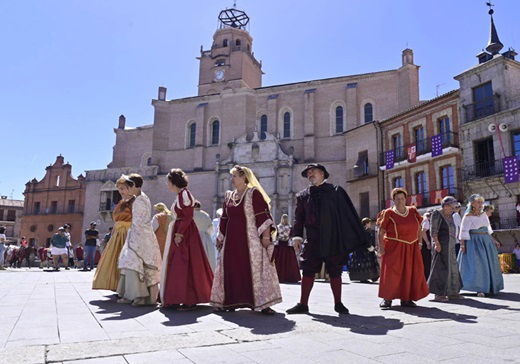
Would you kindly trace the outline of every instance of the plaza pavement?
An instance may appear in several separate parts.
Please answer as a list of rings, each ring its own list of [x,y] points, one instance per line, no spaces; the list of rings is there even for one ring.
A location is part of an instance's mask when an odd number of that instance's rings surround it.
[[[111,291],[91,291],[92,272],[68,271],[48,272],[33,268],[0,270],[0,363],[18,364],[33,363],[117,364],[258,363],[326,363],[520,363],[520,275],[504,275],[506,289],[494,298],[480,298],[468,293],[465,299],[446,303],[432,302],[433,295],[420,301],[417,308],[400,308],[397,301],[392,310],[383,311],[378,308],[377,284],[351,283],[344,273],[343,301],[352,314],[340,317],[333,309],[332,295],[328,283],[317,281],[310,297],[310,315],[285,315],[285,311],[299,300],[300,284],[282,284],[283,303],[273,307],[279,314],[268,317],[245,309],[231,313],[214,313],[209,306],[203,305],[191,312],[117,304]]]

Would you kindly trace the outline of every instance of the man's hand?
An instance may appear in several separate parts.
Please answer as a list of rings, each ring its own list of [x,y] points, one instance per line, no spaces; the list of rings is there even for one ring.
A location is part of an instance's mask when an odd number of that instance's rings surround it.
[[[293,238],[293,247],[298,254],[301,250],[302,246],[302,239],[297,239]]]

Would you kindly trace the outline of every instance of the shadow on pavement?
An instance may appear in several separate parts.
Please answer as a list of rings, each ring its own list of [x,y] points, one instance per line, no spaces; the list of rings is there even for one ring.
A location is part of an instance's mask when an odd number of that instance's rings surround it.
[[[458,305],[471,307],[479,309],[489,310],[494,311],[501,309],[511,311],[520,311],[520,309],[516,308],[512,308],[507,305],[500,305],[481,301],[470,298],[465,294],[466,298],[461,300],[454,300],[444,303],[447,304]],[[501,293],[496,296],[492,296],[491,299],[497,299],[515,301],[520,301],[520,294],[514,293]]]
[[[112,295],[110,300],[94,300],[89,302],[91,305],[99,307],[99,311],[95,313],[102,314],[111,314],[120,313],[120,316],[110,316],[102,319],[103,321],[124,320],[138,317],[146,314],[157,309],[157,306],[133,306],[129,304],[123,304],[117,303],[115,297],[117,295]]]
[[[348,328],[352,333],[356,333],[366,335],[386,335],[391,330],[400,330],[405,325],[398,319],[390,318],[386,318],[382,316],[364,316],[352,314],[340,316],[334,316],[315,314],[309,313],[309,316],[313,317],[313,320],[336,327]]]
[[[391,310],[402,312],[410,315],[419,317],[423,318],[427,318],[445,320],[450,320],[455,321],[461,323],[476,323],[477,316],[448,312],[436,307],[423,307],[419,306],[411,308],[396,306]],[[457,302],[462,303],[467,300],[458,300]],[[451,303],[456,301],[450,301]]]
[[[241,327],[250,328],[252,333],[258,335],[267,335],[288,332],[292,331],[296,323],[293,321],[286,318],[284,313],[277,312],[276,314],[272,316],[264,315],[259,312],[255,312],[247,309],[239,309],[234,312],[215,312],[215,314],[221,316],[223,320],[233,323]]]
[[[209,306],[205,305],[197,305],[196,307],[188,310],[176,309],[169,307],[161,307],[159,310],[168,320],[161,323],[162,325],[167,326],[179,326],[193,324],[197,322],[199,318],[213,313],[213,308]]]

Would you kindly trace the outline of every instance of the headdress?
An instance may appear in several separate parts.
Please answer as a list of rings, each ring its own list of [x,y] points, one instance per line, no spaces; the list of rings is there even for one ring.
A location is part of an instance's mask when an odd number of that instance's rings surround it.
[[[253,172],[247,167],[236,165],[234,167],[238,172],[240,176],[245,176],[248,182],[246,187],[254,187],[258,189],[258,190],[262,195],[265,201],[269,206],[270,208],[270,202],[271,200],[265,191],[260,184]]]

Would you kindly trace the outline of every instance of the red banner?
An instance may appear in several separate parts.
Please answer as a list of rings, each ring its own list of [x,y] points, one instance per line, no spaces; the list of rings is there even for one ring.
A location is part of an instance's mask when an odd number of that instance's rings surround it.
[[[407,149],[408,158],[407,159],[409,163],[413,163],[416,162],[416,145],[412,145],[414,146],[409,146]]]
[[[430,192],[430,201],[432,205],[436,205],[441,203],[442,199],[447,196],[449,192],[448,189],[442,189],[440,190],[435,190]]]

